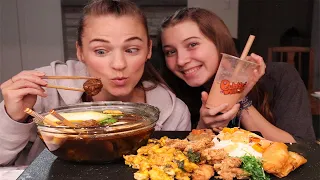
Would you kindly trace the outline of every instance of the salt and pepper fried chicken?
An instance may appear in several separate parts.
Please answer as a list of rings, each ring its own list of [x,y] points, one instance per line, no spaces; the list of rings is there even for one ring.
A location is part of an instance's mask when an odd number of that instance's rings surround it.
[[[249,179],[250,174],[245,171],[242,169],[240,167],[242,163],[241,159],[236,157],[227,157],[224,159],[219,163],[214,164],[214,170],[220,175],[216,178],[227,180],[233,180],[234,178],[241,179]]]
[[[215,144],[212,142],[212,138],[211,140],[207,138],[203,138],[205,139],[201,139],[196,141],[189,141],[189,143],[184,150],[184,152],[186,152],[190,150],[194,151],[195,152],[200,152],[205,149],[212,147]]]
[[[186,139],[171,139],[167,138],[165,142],[165,145],[170,147],[178,149],[182,151],[186,152],[189,150],[191,150],[195,152],[199,152],[203,150],[211,147],[214,145],[213,141],[212,141],[215,136],[213,132],[209,129],[204,129],[198,130],[200,129],[195,129],[188,135]]]
[[[206,139],[210,139],[212,140],[215,136],[215,135],[211,129],[193,129],[189,135],[187,137],[188,140],[191,141],[196,141]]]
[[[171,139],[167,138],[165,141],[165,145],[169,147],[177,149],[181,151],[185,151],[183,150],[189,145],[189,141],[185,139],[181,140],[182,139]]]
[[[219,163],[224,159],[228,157],[228,153],[223,149],[213,149],[209,148],[207,149],[203,149],[205,150],[201,151],[201,159],[205,161],[208,164],[213,165]]]
[[[213,175],[214,177],[214,170],[212,166],[211,165],[203,164],[199,166],[199,168],[194,171],[192,175],[192,180],[207,180],[211,178]]]

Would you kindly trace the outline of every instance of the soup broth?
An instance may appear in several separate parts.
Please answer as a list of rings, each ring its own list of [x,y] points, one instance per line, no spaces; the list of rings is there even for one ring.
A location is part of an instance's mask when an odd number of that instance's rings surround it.
[[[73,136],[57,137],[53,137],[53,141],[47,142],[45,144],[50,151],[55,155],[65,160],[69,160],[81,162],[108,162],[113,161],[120,158],[124,155],[136,153],[137,149],[146,144],[151,134],[154,130],[154,128],[149,128],[137,132],[125,134],[118,135],[109,137],[95,137],[94,135],[78,137],[74,135]],[[41,135],[41,132],[40,137],[43,141],[46,137]]]

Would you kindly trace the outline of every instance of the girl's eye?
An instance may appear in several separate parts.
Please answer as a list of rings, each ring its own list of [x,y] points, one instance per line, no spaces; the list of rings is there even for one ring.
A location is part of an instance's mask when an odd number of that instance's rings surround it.
[[[190,43],[189,46],[190,47],[192,48],[198,45],[198,43]]]
[[[98,56],[102,56],[106,54],[107,52],[107,51],[102,49],[99,49],[94,51]]]
[[[167,50],[169,51],[165,51],[165,55],[168,57],[172,56],[177,52],[174,50]]]
[[[139,51],[139,49],[137,48],[132,48],[128,49],[124,52],[131,53],[135,53]]]

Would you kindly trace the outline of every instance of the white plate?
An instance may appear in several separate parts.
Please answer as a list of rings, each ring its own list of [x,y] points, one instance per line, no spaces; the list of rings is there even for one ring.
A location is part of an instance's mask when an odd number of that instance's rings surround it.
[[[0,167],[0,179],[3,180],[16,180],[22,173],[27,166],[22,166],[20,167]]]
[[[312,96],[317,98],[320,99],[320,92],[315,93],[317,92],[311,94]]]

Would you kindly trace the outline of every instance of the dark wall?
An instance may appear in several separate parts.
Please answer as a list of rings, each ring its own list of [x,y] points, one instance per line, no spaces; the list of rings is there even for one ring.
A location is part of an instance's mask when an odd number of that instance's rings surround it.
[[[139,5],[148,6],[172,6],[170,5],[177,6],[183,6],[187,4],[187,0],[131,0]],[[90,0],[61,0],[61,4],[64,6],[76,6],[85,4]]]
[[[289,39],[285,39],[285,43],[300,46],[310,46],[310,42],[312,23],[313,0],[239,0],[238,33],[239,44],[242,50],[250,33],[254,34],[256,38],[251,49],[252,52],[255,52],[263,56],[266,61],[267,57],[267,51],[268,47],[277,46],[281,45],[280,41],[281,37],[288,29],[293,28],[291,36],[300,36]]]

